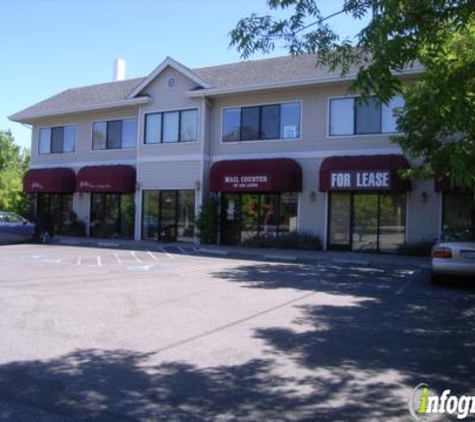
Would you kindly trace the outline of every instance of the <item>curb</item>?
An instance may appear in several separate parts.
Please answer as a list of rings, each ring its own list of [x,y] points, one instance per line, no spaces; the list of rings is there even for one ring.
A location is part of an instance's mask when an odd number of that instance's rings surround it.
[[[331,259],[330,262],[340,264],[351,265],[355,264],[358,265],[367,266],[371,266],[371,265],[370,261],[364,260],[347,259],[343,258],[333,258],[335,259]]]

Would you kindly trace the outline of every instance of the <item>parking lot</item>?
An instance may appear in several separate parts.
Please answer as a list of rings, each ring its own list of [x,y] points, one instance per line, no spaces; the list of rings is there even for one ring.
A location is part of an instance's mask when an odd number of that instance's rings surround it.
[[[466,285],[431,286],[427,270],[416,267],[373,267],[326,263],[313,265],[204,256],[196,247],[165,246],[154,251],[48,245],[14,245],[0,247],[0,421],[288,421],[330,421],[409,420],[407,405],[410,392],[421,381],[436,389],[450,388],[454,394],[475,394],[475,340],[475,291]]]

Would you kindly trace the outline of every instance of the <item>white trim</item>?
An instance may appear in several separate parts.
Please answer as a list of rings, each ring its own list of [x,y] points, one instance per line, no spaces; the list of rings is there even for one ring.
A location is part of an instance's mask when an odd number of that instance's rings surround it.
[[[154,163],[169,162],[192,161],[201,161],[203,155],[199,154],[187,154],[185,155],[175,155],[153,156],[143,156],[137,159],[137,163]]]
[[[301,141],[303,138],[303,102],[302,97],[294,100],[287,100],[283,102],[277,102],[255,103],[236,105],[228,105],[220,107],[220,125],[218,133],[220,145],[226,145],[247,144],[275,142],[283,142]],[[299,137],[295,138],[288,138],[266,139],[247,140],[229,141],[223,142],[223,125],[224,111],[228,109],[239,109],[251,107],[260,107],[277,105],[288,104],[292,104],[295,103],[300,103],[300,124]],[[280,133],[280,126],[279,131]]]
[[[66,162],[43,163],[39,164],[31,164],[29,168],[51,168],[60,167],[79,168],[87,166],[108,165],[115,165],[119,164],[136,165],[137,161],[134,157],[134,159],[117,159],[98,161],[88,161]]]
[[[438,201],[439,208],[438,219],[437,237],[440,239],[443,233],[443,197],[444,193],[443,191],[435,192],[435,190],[433,191],[439,196]]]
[[[410,231],[410,223],[409,223],[411,220],[410,216],[412,200],[413,192],[411,189],[411,191],[407,191],[405,192],[406,200],[406,205],[405,226],[405,238],[404,243],[408,243],[409,239]]]
[[[254,91],[275,89],[280,88],[290,88],[303,87],[311,85],[327,84],[329,83],[351,81],[356,78],[357,73],[353,73],[348,75],[342,76],[341,74],[335,75],[330,75],[306,79],[272,83],[256,84],[237,87],[217,88],[213,88],[189,91],[187,94],[191,97],[197,97],[209,95],[222,95]],[[393,72],[394,75],[399,76],[406,76],[419,74],[423,71],[423,67],[416,67],[400,72]]]
[[[402,150],[396,147],[395,148],[373,149],[353,149],[347,150],[305,151],[292,152],[284,151],[280,152],[244,153],[222,154],[211,155],[211,157],[213,162],[225,160],[262,159],[265,158],[282,158],[282,157],[295,159],[316,158],[323,158],[335,156],[371,156],[375,155],[402,154]]]
[[[90,135],[89,152],[95,154],[99,152],[110,151],[134,151],[138,149],[137,146],[139,131],[139,115],[133,115],[131,116],[122,116],[114,118],[110,118],[101,120],[93,120],[87,123],[90,125]],[[95,123],[107,123],[113,121],[117,121],[130,120],[135,118],[137,121],[136,140],[136,144],[135,148],[119,148],[107,149],[109,148],[101,149],[93,149],[93,127]]]
[[[36,119],[44,117],[52,117],[75,113],[107,109],[112,108],[118,108],[120,107],[137,105],[147,103],[149,103],[153,100],[147,96],[143,96],[137,98],[111,102],[79,107],[68,108],[64,108],[59,111],[46,112],[23,116],[16,118],[15,115],[9,116],[9,120],[20,123],[25,122],[29,120]]]
[[[32,133],[36,131],[36,136],[37,144],[36,153],[38,157],[56,156],[73,155],[78,155],[78,136],[79,124],[76,122],[72,123],[60,124],[56,125],[42,126],[35,127]],[[65,127],[68,126],[76,126],[75,146],[75,150],[73,152],[47,153],[40,153],[40,129],[51,129],[56,128]],[[51,149],[51,138],[50,140],[50,151]],[[64,143],[64,136],[63,138],[63,145]]]
[[[181,64],[170,57],[168,57],[163,61],[126,97],[129,99],[133,98],[146,88],[164,69],[169,66],[173,68],[177,71],[193,81],[206,89],[210,88],[212,86],[210,84],[196,74],[190,69]]]

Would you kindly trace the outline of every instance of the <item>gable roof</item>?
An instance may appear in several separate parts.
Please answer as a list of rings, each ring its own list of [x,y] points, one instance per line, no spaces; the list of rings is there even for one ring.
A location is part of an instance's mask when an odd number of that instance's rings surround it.
[[[194,81],[200,88],[190,92],[190,96],[199,95],[209,95],[219,93],[246,91],[257,89],[269,89],[286,86],[288,87],[353,79],[358,71],[357,67],[351,69],[349,74],[346,78],[342,78],[338,70],[332,71],[325,67],[316,65],[316,55],[312,54],[293,56],[286,56],[233,63],[215,66],[189,69],[168,56],[151,74],[145,77],[94,85],[67,90],[10,116],[12,121],[27,122],[38,117],[51,116],[95,109],[102,109],[149,102],[150,98],[139,94],[168,66],[172,67]],[[418,72],[422,69],[416,66],[408,70],[408,74]]]
[[[192,70],[181,64],[170,57],[167,57],[157,68],[139,83],[126,98],[134,98],[144,90],[162,71],[168,67],[172,67],[173,68],[187,77],[196,83],[200,86],[204,88],[211,88],[211,86],[206,80],[202,78]]]

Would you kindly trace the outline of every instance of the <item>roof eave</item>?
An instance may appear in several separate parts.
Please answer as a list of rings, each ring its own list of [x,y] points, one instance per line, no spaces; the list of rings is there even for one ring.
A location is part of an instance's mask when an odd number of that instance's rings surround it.
[[[22,115],[22,112],[8,116],[8,119],[14,122],[23,123],[27,123],[40,118],[49,117],[53,117],[75,113],[87,112],[92,111],[124,107],[150,103],[153,100],[148,96],[137,97],[137,98],[118,101],[87,106],[64,109],[52,112],[36,113],[28,115]]]
[[[355,80],[357,73],[352,73],[344,76],[338,75],[333,75],[300,80],[296,81],[291,81],[271,83],[260,84],[223,88],[214,88],[194,90],[188,91],[187,94],[191,97],[216,96],[249,92],[258,91],[289,88],[328,84],[338,82],[346,82]],[[407,76],[416,75],[422,72],[423,68],[421,67],[408,69],[402,72],[394,72],[395,75],[400,76]]]

